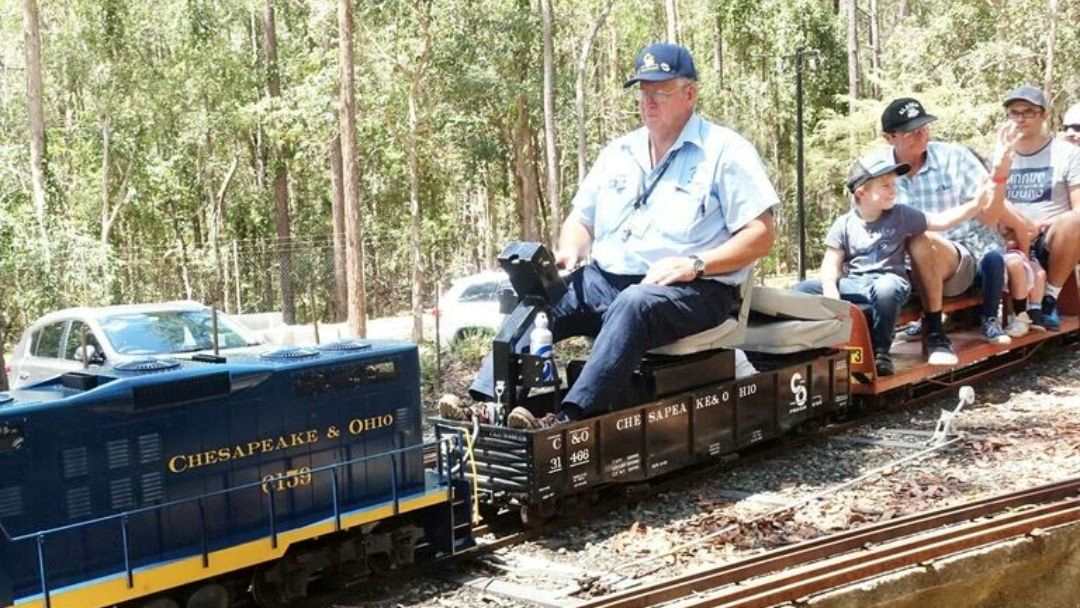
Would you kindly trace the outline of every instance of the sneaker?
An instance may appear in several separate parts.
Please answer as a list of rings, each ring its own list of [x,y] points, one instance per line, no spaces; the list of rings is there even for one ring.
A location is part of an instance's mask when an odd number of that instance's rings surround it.
[[[438,405],[439,415],[443,418],[450,420],[469,421],[475,419],[481,423],[488,424],[492,418],[490,414],[491,408],[483,404],[464,404],[458,396],[451,394],[445,394],[438,400]]]
[[[1011,343],[1011,339],[1001,327],[999,320],[995,317],[982,319],[981,326],[981,332],[984,339],[992,344],[1007,345]]]
[[[912,322],[896,333],[895,340],[901,342],[912,342],[921,340],[922,328],[920,319]]]
[[[1060,318],[1056,309],[1056,299],[1050,296],[1043,297],[1042,310],[1043,321],[1042,326],[1049,331],[1058,331],[1060,328]]]
[[[1030,309],[1025,313],[1021,313],[1026,317],[1028,317],[1028,323],[1031,330],[1042,332],[1046,332],[1046,327],[1042,309]]]
[[[959,360],[952,348],[951,342],[945,333],[936,332],[928,334],[927,339],[928,358],[927,360],[930,365],[939,366],[953,366],[958,364]]]
[[[894,375],[895,371],[894,364],[888,352],[875,353],[875,368],[878,376],[889,376]]]
[[[534,430],[552,427],[570,421],[565,413],[556,414],[549,413],[538,419],[531,411],[524,407],[518,406],[511,411],[507,419],[507,426],[511,428],[526,430]]]
[[[1019,338],[1029,333],[1030,329],[1035,329],[1032,323],[1032,319],[1028,317],[1027,312],[1022,312],[1018,315],[1010,315],[1008,323],[1004,330],[1007,335],[1013,338]],[[1043,330],[1040,326],[1038,329]]]

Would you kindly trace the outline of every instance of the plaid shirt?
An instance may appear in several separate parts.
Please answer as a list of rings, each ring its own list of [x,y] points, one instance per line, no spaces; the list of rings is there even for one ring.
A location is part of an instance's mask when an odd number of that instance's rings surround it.
[[[897,203],[906,204],[927,213],[938,213],[961,205],[975,198],[979,188],[988,177],[988,171],[971,150],[961,145],[939,142],[929,142],[925,161],[917,174],[900,176],[897,181]],[[996,232],[973,218],[943,233],[949,240],[963,244],[978,259],[991,249],[1003,249],[1004,243]],[[895,154],[890,150],[890,154],[895,163]]]

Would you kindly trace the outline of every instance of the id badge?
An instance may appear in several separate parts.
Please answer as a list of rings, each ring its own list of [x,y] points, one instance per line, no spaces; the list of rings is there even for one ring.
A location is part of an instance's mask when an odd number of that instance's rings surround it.
[[[651,221],[646,213],[642,212],[642,209],[632,213],[624,232],[624,240],[628,240],[632,236],[639,239],[643,238],[651,224]]]

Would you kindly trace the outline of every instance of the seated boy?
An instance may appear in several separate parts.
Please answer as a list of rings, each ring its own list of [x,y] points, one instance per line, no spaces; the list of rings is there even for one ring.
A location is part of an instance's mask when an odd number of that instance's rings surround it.
[[[896,177],[907,173],[909,165],[892,163],[881,155],[869,155],[852,164],[846,185],[853,199],[852,209],[834,221],[826,237],[826,248],[819,279],[806,280],[795,286],[798,291],[826,296],[869,306],[868,312],[877,374],[884,376],[893,375],[894,367],[889,353],[897,315],[912,291],[905,263],[905,240],[929,230],[945,230],[977,215],[993,198],[980,195],[967,204],[937,213],[925,213],[905,205],[896,205]],[[929,363],[933,365],[947,364],[940,357],[942,349],[932,335],[928,337]],[[846,265],[847,276],[842,275]]]
[[[1006,252],[1004,256],[1007,280],[1012,299],[1012,311],[1006,331],[1011,337],[1020,337],[1027,334],[1029,330],[1046,331],[1043,320],[1041,303],[1045,292],[1046,274],[1037,259],[1026,254],[1019,244],[1015,232],[1010,228],[1004,228],[1002,232],[1006,245]]]

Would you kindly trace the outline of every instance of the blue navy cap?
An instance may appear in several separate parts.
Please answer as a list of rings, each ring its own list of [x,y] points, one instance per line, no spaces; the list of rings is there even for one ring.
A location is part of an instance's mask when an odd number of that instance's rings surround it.
[[[642,81],[659,82],[681,77],[693,80],[698,79],[692,56],[686,48],[678,45],[667,43],[654,43],[644,48],[637,56],[633,76],[624,83],[624,89]]]
[[[905,175],[910,169],[910,165],[894,162],[880,154],[871,154],[855,161],[850,169],[846,184],[848,191],[854,193],[856,189],[872,179],[891,173],[898,175]]]

